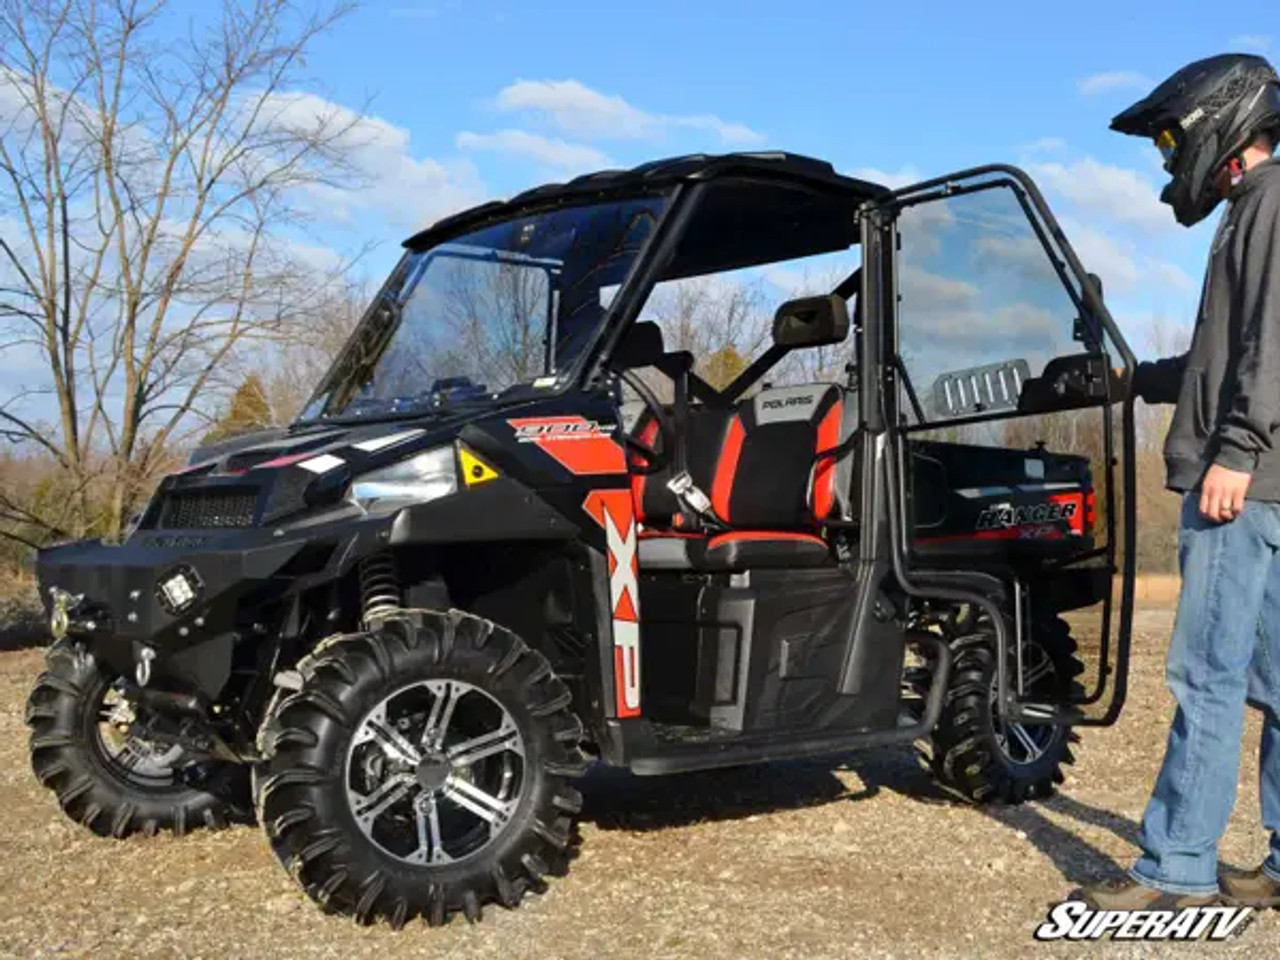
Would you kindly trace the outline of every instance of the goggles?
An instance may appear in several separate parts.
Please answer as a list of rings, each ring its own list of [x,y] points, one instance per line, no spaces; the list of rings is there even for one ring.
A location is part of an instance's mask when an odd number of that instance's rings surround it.
[[[1166,129],[1156,136],[1154,141],[1162,156],[1165,170],[1170,172],[1177,152],[1178,143],[1173,131]]]

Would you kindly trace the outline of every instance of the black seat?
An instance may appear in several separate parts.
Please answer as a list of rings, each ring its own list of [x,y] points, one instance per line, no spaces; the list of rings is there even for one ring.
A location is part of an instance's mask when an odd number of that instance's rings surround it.
[[[729,571],[766,567],[802,567],[823,565],[831,560],[829,544],[819,533],[822,520],[838,511],[837,464],[833,458],[816,459],[817,453],[837,447],[843,438],[846,407],[844,391],[836,385],[820,384],[763,391],[728,414],[725,427],[710,419],[704,429],[722,434],[706,488],[716,519],[728,529],[700,537],[683,536],[679,530],[645,532],[638,546],[642,569]],[[637,505],[648,524],[657,520],[659,501],[649,501],[654,478],[637,478]],[[690,449],[705,456],[700,439]],[[701,486],[704,477],[693,476]]]

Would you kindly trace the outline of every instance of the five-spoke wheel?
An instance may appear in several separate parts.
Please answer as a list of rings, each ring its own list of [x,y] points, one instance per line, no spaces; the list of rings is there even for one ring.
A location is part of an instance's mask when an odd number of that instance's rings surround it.
[[[583,771],[582,725],[570,711],[571,694],[541,654],[498,625],[466,614],[413,611],[385,619],[378,629],[333,640],[298,664],[302,688],[281,693],[268,710],[259,740],[266,758],[254,775],[259,816],[277,856],[308,893],[328,910],[350,914],[364,922],[383,916],[396,926],[419,914],[438,924],[456,910],[475,920],[486,901],[516,906],[527,890],[542,890],[544,875],[561,873],[567,866],[572,817],[582,800],[567,780]]]
[[[524,781],[525,745],[513,717],[502,704],[476,685],[455,678],[414,682],[382,700],[362,718],[352,739],[346,766],[346,795],[357,824],[370,840],[393,857],[419,864],[445,863],[476,853],[497,838],[508,825],[520,799]]]

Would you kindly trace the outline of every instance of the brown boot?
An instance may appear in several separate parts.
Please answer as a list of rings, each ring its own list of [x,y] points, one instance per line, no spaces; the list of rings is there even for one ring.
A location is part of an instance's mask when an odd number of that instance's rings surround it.
[[[1224,901],[1233,905],[1260,908],[1280,907],[1280,881],[1275,880],[1260,867],[1247,873],[1239,874],[1222,874],[1219,879]]]
[[[1091,907],[1100,910],[1179,910],[1186,907],[1211,906],[1219,901],[1218,894],[1185,894],[1169,893],[1149,887],[1130,878],[1123,881],[1080,888],[1071,893],[1067,899],[1083,901]]]

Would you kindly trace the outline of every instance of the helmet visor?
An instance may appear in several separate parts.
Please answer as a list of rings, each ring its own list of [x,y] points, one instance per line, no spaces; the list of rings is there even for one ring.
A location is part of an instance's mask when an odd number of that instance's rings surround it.
[[[1167,128],[1155,137],[1155,144],[1160,152],[1164,162],[1165,171],[1171,171],[1178,149],[1178,143],[1175,133]]]

